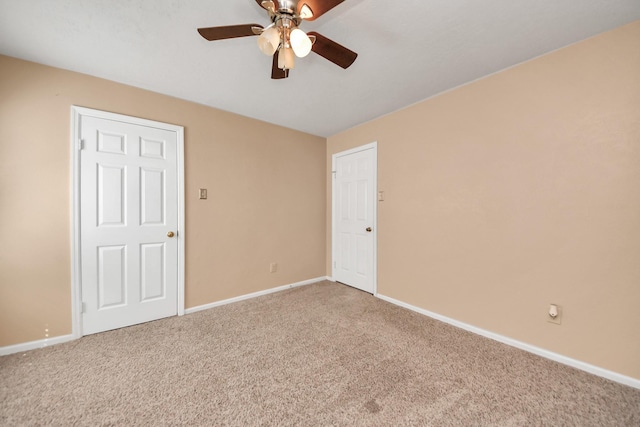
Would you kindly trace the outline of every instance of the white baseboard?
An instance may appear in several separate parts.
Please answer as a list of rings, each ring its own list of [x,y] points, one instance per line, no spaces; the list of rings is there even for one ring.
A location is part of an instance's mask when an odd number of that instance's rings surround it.
[[[239,296],[207,304],[185,309],[185,314],[189,314],[204,310],[210,309],[216,307],[257,297],[273,293],[282,291],[296,287],[307,285],[327,280],[327,277],[325,276],[294,283],[252,293]]]
[[[439,314],[429,311],[377,293],[378,298],[396,305],[413,311],[451,325],[482,336],[537,355],[584,371],[640,390],[640,380],[621,374],[565,356],[492,332],[473,326]]]
[[[46,347],[71,341],[77,338],[72,334],[60,336],[34,341],[12,345],[8,346],[0,347],[0,356],[8,355],[10,354],[19,353]]]
[[[185,310],[185,314],[188,314],[207,309],[268,294],[315,283],[328,279],[325,277],[320,277],[282,286],[229,299],[191,308]],[[0,356],[23,352],[46,347],[71,341],[80,338],[73,335],[73,334],[66,335],[13,345],[0,347]]]

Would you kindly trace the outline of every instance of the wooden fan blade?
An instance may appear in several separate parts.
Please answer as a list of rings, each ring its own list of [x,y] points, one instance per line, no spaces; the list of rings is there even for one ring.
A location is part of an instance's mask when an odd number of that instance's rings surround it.
[[[316,41],[312,46],[312,51],[339,66],[345,69],[352,65],[358,55],[354,52],[343,46],[327,38],[316,32],[310,32],[306,35],[316,37]]]
[[[272,67],[271,78],[274,79],[283,79],[288,77],[289,75],[289,70],[287,69],[283,70],[278,67],[278,59],[279,49],[273,56]]]
[[[304,19],[309,21],[313,21],[322,15],[340,4],[346,0],[300,0],[298,3],[298,14],[301,10],[305,4],[312,10],[313,16]]]
[[[204,28],[198,28],[199,34],[207,40],[211,41],[256,35],[252,28],[264,29],[262,25],[256,24],[245,24],[241,25],[224,26]]]

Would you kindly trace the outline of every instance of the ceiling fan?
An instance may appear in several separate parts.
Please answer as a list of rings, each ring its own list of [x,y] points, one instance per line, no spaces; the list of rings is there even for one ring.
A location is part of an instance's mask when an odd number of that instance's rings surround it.
[[[316,32],[306,33],[298,28],[303,20],[313,21],[345,0],[255,0],[267,12],[272,23],[266,28],[258,24],[249,24],[201,28],[197,29],[201,36],[210,41],[249,36],[258,36],[258,46],[263,53],[273,57],[271,79],[277,79],[287,78],[291,69],[295,67],[295,56],[303,57],[312,51],[345,69],[351,65],[357,57],[356,53]]]

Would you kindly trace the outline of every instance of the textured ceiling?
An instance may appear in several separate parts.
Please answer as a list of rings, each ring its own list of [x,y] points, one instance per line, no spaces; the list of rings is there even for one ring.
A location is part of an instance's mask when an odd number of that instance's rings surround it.
[[[344,70],[315,54],[299,60],[287,80],[270,80],[271,59],[258,50],[255,37],[208,42],[198,35],[195,28],[250,23],[268,24],[267,14],[252,0],[0,0],[0,53],[11,56],[92,75],[188,100],[321,136],[329,136],[452,88],[640,18],[640,0],[404,0],[347,0],[315,21],[302,23],[302,29],[316,31],[359,53],[359,57],[351,68]]]

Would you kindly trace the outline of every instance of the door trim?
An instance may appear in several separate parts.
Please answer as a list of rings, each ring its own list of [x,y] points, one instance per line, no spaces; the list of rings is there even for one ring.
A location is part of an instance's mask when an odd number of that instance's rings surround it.
[[[375,193],[377,196],[378,188],[378,165],[377,160],[378,154],[377,145],[377,141],[336,153],[332,154],[332,159],[331,180],[332,184],[331,197],[331,237],[332,241],[331,264],[331,280],[335,281],[336,256],[337,252],[336,223],[336,208],[335,196],[336,198],[335,184],[336,162],[338,157],[344,156],[371,149],[373,149],[374,170],[373,177],[373,185],[375,189]],[[373,295],[377,297],[377,239],[378,233],[377,220],[378,202],[376,197],[374,201],[373,214],[373,258],[372,262],[373,266]]]
[[[185,315],[184,266],[185,228],[184,153],[184,128],[180,126],[88,108],[77,106],[71,106],[71,171],[72,193],[71,238],[71,282],[72,336],[77,339],[83,336],[82,325],[81,265],[80,200],[80,153],[81,149],[80,134],[81,116],[88,116],[103,119],[119,121],[137,125],[147,126],[175,132],[177,143],[177,183],[178,205],[178,225],[177,229],[178,245],[178,287],[177,310],[178,316]]]

